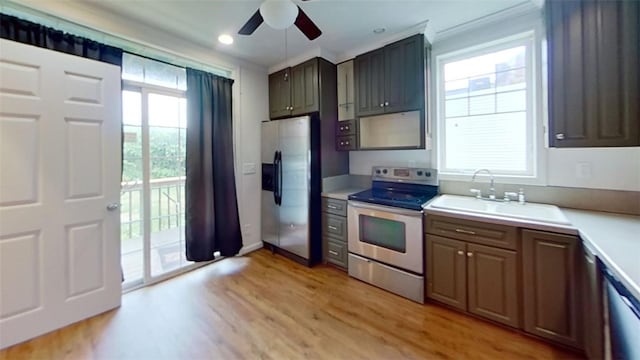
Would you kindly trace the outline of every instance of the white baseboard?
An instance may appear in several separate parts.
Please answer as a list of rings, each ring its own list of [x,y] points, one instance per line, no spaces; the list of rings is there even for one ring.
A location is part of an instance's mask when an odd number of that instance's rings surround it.
[[[244,246],[240,249],[239,254],[240,256],[245,255],[251,252],[261,249],[263,247],[263,243],[262,241],[258,241],[260,242]]]

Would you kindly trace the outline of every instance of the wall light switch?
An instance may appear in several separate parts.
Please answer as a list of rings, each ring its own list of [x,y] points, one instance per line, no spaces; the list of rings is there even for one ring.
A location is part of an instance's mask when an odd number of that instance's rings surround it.
[[[243,166],[243,174],[255,174],[256,172],[256,164],[254,163],[244,163]]]

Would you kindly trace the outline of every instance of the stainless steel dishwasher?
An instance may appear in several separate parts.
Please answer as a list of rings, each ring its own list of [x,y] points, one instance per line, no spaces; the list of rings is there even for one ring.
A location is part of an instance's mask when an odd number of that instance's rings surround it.
[[[602,269],[605,280],[607,292],[607,299],[609,319],[609,334],[611,354],[611,359],[640,359],[640,299],[636,298],[618,279],[605,265]]]

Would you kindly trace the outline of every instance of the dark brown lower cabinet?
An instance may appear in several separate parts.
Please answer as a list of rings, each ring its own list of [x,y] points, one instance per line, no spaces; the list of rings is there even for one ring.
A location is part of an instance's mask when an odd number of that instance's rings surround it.
[[[574,236],[524,229],[522,233],[524,316],[524,330],[530,333],[577,348],[581,348],[582,342],[582,330],[578,314],[579,308],[579,300],[580,278],[578,274],[578,266],[577,247],[580,240]]]
[[[468,311],[480,316],[515,327],[519,327],[519,320],[517,268],[517,257],[514,251],[473,244],[467,244],[467,255]]]
[[[427,297],[466,311],[467,306],[466,291],[466,243],[464,242],[433,235],[426,235],[427,245]]]
[[[428,234],[427,239],[427,297],[457,308],[491,320],[515,327],[519,327],[519,313],[517,265],[517,256],[515,251],[480,245]]]
[[[604,359],[604,334],[602,274],[597,267],[595,255],[590,250],[585,248],[583,254],[583,286],[582,297],[583,301],[584,341],[584,346],[588,359]]]

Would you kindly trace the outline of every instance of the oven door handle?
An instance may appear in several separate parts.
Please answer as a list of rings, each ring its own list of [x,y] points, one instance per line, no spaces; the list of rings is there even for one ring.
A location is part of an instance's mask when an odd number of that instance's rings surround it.
[[[351,200],[348,204],[353,207],[366,209],[384,212],[390,213],[407,216],[418,217],[423,217],[423,211],[413,210],[384,206],[370,204]]]

